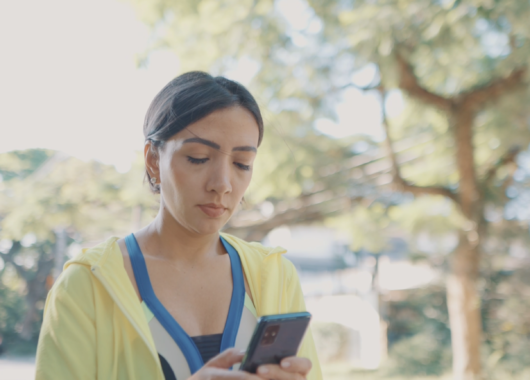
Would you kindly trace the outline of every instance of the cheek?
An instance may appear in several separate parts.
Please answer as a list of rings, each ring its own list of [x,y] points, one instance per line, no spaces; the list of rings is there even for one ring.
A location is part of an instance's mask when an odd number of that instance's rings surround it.
[[[252,175],[251,171],[250,173],[244,173],[244,174],[240,176],[236,176],[236,179],[234,180],[233,187],[233,194],[240,198],[244,195],[250,184],[252,176]]]
[[[174,160],[163,167],[163,177],[162,179],[165,183],[164,190],[173,194],[173,196],[177,195],[177,199],[184,200],[181,198],[188,198],[197,192],[198,180],[199,180],[198,176],[193,173],[183,164],[174,159]]]

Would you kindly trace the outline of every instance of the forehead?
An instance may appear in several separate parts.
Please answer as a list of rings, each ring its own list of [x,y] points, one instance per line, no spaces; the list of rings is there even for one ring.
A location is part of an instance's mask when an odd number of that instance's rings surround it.
[[[182,142],[193,137],[197,137],[215,142],[224,150],[239,146],[251,146],[257,148],[259,136],[259,130],[258,125],[252,113],[243,107],[236,106],[215,111],[194,123],[191,124],[182,131],[176,134],[172,139]]]

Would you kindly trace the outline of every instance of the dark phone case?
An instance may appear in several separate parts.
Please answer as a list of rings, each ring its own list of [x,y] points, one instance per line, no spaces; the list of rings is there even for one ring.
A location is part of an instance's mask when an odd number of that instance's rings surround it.
[[[246,354],[239,369],[252,373],[256,373],[257,367],[263,364],[279,364],[283,358],[296,355],[306,330],[310,322],[311,314],[307,312],[302,312],[298,313],[280,314],[260,317],[252,337]],[[263,344],[264,334],[269,326],[279,326],[275,340],[270,344]]]

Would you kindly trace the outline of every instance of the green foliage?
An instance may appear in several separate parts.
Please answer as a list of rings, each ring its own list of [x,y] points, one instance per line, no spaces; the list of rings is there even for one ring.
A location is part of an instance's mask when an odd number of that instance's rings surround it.
[[[389,324],[388,329],[389,345],[391,346],[401,339],[413,336],[419,333],[425,329],[429,330],[433,339],[439,342],[443,345],[449,344],[450,339],[448,314],[447,309],[445,289],[437,286],[431,286],[433,287],[402,291],[393,291],[388,301],[388,314]]]
[[[393,376],[416,376],[439,375],[450,371],[450,333],[445,291],[441,286],[405,291],[393,291],[387,298],[387,309],[389,352],[389,360],[383,369],[386,374]],[[491,379],[503,378],[512,379],[525,379],[523,375],[530,365],[527,353],[530,348],[530,325],[527,317],[530,313],[530,272],[527,266],[512,271],[494,270],[490,267],[489,271],[485,271],[483,277],[482,302],[481,307],[483,318],[484,365]]]
[[[377,254],[383,252],[389,248],[387,239],[389,236],[388,232],[391,228],[391,220],[388,214],[389,208],[381,202],[374,202],[367,207],[359,206],[354,209],[351,213],[328,219],[327,224],[331,227],[333,227],[345,232],[351,236],[351,242],[350,249],[355,252],[365,249],[371,253]]]
[[[83,232],[85,239],[99,238],[102,233],[109,233],[113,231],[126,231],[128,227],[125,221],[130,218],[131,207],[138,205],[145,207],[153,207],[156,203],[156,198],[150,195],[141,181],[142,175],[138,163],[128,174],[120,174],[113,167],[95,162],[85,162],[58,154],[55,154],[33,174],[25,178],[14,178],[0,183],[0,215],[4,215],[0,223],[3,238],[20,240],[28,234],[34,234],[38,240],[55,241],[54,230],[59,227]],[[0,160],[6,161],[11,157],[32,157],[28,152],[13,152],[0,155]]]
[[[411,376],[441,375],[449,371],[451,367],[451,352],[449,346],[444,346],[434,338],[429,330],[425,330],[409,338],[404,339],[395,344],[392,348],[390,354],[390,362],[388,365],[387,370],[390,375]]]
[[[140,227],[149,215],[157,209],[157,199],[142,182],[143,174],[143,159],[139,158],[128,173],[118,173],[113,167],[95,162],[85,162],[56,152],[36,150],[0,153],[0,169],[4,179],[0,183],[0,256],[2,267],[0,274],[0,283],[16,283],[9,288],[2,288],[0,295],[0,334],[4,334],[4,346],[9,345],[8,350],[29,351],[34,350],[40,326],[45,297],[53,275],[53,268],[58,257],[68,258],[70,245],[71,254],[79,253],[80,244],[93,244],[112,235],[122,235]],[[66,250],[58,256],[57,237],[59,233],[66,233]],[[24,292],[25,301],[10,290],[12,286]]]
[[[17,326],[24,316],[25,308],[24,300],[18,292],[8,287],[1,281],[0,282],[0,337],[2,337],[2,347],[8,347],[18,340]]]
[[[385,367],[390,375],[408,375],[412,376],[427,375],[440,375],[450,370],[451,365],[449,320],[447,310],[445,290],[439,286],[422,289],[393,292],[388,301],[388,316],[389,362]]]
[[[511,375],[522,373],[526,369],[530,367],[530,358],[528,354],[530,347],[530,322],[528,318],[530,311],[530,270],[527,266],[510,271],[489,271],[488,280],[483,290],[483,299],[482,310],[485,334],[485,340],[487,347],[486,366],[491,370],[499,369]]]
[[[10,154],[4,154],[0,155],[0,173],[2,181],[8,181],[14,178],[24,178],[35,171],[39,167],[54,154],[51,150],[35,149],[31,150],[21,151],[15,151]]]

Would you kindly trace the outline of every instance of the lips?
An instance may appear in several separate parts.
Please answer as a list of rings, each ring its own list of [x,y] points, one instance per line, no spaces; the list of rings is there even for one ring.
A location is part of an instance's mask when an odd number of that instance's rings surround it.
[[[208,216],[214,218],[220,217],[226,211],[225,207],[221,205],[211,204],[208,204],[204,205],[199,205],[198,207]]]

